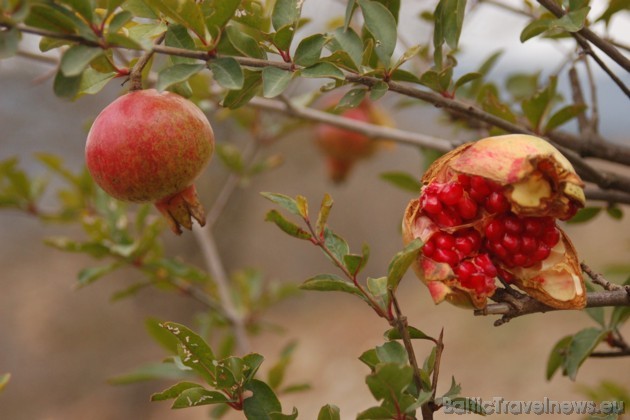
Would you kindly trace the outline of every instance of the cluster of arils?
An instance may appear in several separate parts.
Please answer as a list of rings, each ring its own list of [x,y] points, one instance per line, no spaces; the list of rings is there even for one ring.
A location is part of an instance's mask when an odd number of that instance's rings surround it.
[[[584,204],[583,185],[568,161],[552,145],[534,136],[510,135],[489,138],[465,145],[447,154],[435,162],[423,177],[423,187],[419,198],[410,202],[406,212],[403,227],[406,242],[420,237],[425,244],[414,267],[419,276],[426,282],[436,303],[445,300],[464,306],[484,307],[488,298],[494,294],[498,277],[508,282],[512,282],[534,297],[554,307],[573,308],[584,306],[584,287],[576,253],[569,239],[556,224],[556,219],[567,220]]]

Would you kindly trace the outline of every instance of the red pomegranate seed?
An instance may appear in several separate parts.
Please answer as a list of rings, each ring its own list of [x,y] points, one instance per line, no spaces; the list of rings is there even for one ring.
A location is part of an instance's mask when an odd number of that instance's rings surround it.
[[[437,223],[444,227],[453,227],[461,224],[461,217],[449,208],[443,208],[442,212],[436,215]]]
[[[505,233],[505,229],[503,224],[499,220],[495,219],[486,225],[485,232],[486,236],[490,241],[495,242],[499,241]]]
[[[523,230],[523,226],[520,219],[517,216],[513,215],[509,215],[504,219],[503,223],[505,227],[506,232],[516,234],[520,234]]]
[[[523,266],[527,263],[528,259],[524,254],[520,253],[516,254],[512,257],[512,259],[513,263],[517,266]]]
[[[495,242],[493,243],[489,243],[490,247],[489,247],[492,252],[501,259],[504,260],[509,257],[509,253],[503,245],[499,242]]]
[[[471,176],[471,183],[470,181],[471,188],[475,190],[480,194],[484,196],[488,196],[491,192],[490,185],[489,187],[488,183],[483,177],[474,175],[476,176]]]
[[[497,270],[498,270],[498,274],[505,282],[509,282],[508,283],[513,281],[514,277],[510,272],[499,267]]]
[[[473,253],[474,249],[474,245],[470,239],[466,237],[459,237],[455,239],[455,248],[464,256],[468,256]]]
[[[464,261],[457,267],[456,272],[457,275],[461,284],[463,284],[467,282],[472,274],[478,271],[475,266],[472,262],[468,261]]]
[[[522,244],[521,249],[523,253],[529,254],[533,253],[538,247],[538,242],[536,238],[529,236],[523,236],[522,239]]]
[[[431,195],[426,193],[422,202],[422,207],[424,211],[432,215],[437,215],[441,213],[443,209],[441,204],[437,196]]]
[[[507,212],[511,207],[506,197],[500,192],[495,191],[490,194],[487,199],[485,204],[485,208],[491,213],[496,214],[501,214]]]
[[[481,244],[481,238],[482,240],[480,233],[474,229],[469,229],[460,233],[460,236],[463,237],[467,238],[473,245],[474,251],[478,250]]]
[[[543,227],[542,220],[541,222],[540,218],[529,217],[523,220],[524,232],[529,235],[533,237],[538,237],[542,233]]]
[[[438,248],[435,252],[432,259],[438,262],[443,262],[448,264],[451,266],[455,266],[459,262],[459,258],[455,251],[448,249],[444,249]]]
[[[560,238],[560,234],[558,230],[554,227],[553,229],[550,229],[545,232],[544,233],[541,239],[542,242],[550,248],[552,248],[559,242]]]
[[[508,251],[515,252],[519,251],[521,246],[521,242],[520,238],[516,235],[512,233],[506,233],[502,240],[502,244]]]
[[[434,237],[434,241],[437,247],[437,248],[444,249],[452,249],[455,245],[456,242],[454,237],[453,236],[443,232],[438,232]]]
[[[486,278],[485,274],[479,273],[473,273],[475,274],[471,275],[470,281],[472,288],[474,288],[478,293],[482,293],[485,288]]]
[[[467,190],[471,187],[470,186],[471,183],[470,176],[462,174],[461,174],[457,176],[458,180],[458,181],[466,191]]]
[[[550,253],[550,249],[546,244],[542,243],[541,243],[538,248],[532,255],[532,259],[536,261],[540,261],[544,260],[549,257]]]
[[[482,204],[485,200],[488,194],[484,194],[473,188],[471,188],[468,192],[469,196],[476,202],[480,204]]]
[[[494,277],[497,275],[497,270],[490,258],[487,254],[481,254],[474,258],[475,263],[487,276]]]
[[[456,182],[452,182],[444,185],[440,192],[438,196],[441,202],[450,206],[457,204],[463,195],[463,189],[461,184]]]
[[[425,243],[422,249],[422,252],[425,256],[430,257],[435,253],[436,247],[434,242],[432,241],[428,241],[430,242]]]
[[[474,200],[467,196],[463,196],[457,203],[457,211],[463,219],[468,220],[476,218],[478,210],[478,206]]]

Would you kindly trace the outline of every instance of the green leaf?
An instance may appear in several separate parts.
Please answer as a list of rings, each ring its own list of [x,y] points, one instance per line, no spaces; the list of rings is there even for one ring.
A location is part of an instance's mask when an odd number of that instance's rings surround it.
[[[94,1],[90,0],[64,0],[63,4],[64,3],[68,5],[80,15],[86,18],[88,22],[92,21],[93,11],[95,8]]]
[[[343,280],[338,276],[331,274],[321,274],[307,280],[300,285],[300,289],[314,291],[338,291],[353,294],[365,299],[365,297],[358,288],[352,284]]]
[[[238,108],[246,104],[259,92],[259,88],[262,82],[261,76],[260,72],[248,70],[244,70],[244,78],[243,87],[238,90],[230,90],[222,100],[221,105],[233,109]]]
[[[243,405],[243,409],[245,416],[249,419],[270,419],[270,413],[279,412],[282,410],[280,402],[271,388],[263,382],[259,380],[253,379],[245,385],[245,389],[246,389],[252,392],[252,396],[244,400]]]
[[[390,172],[387,172],[380,174],[380,178],[385,181],[390,183],[398,187],[403,190],[411,192],[415,194],[419,193],[421,188],[421,184],[415,177],[410,174],[403,172],[394,171]]]
[[[421,79],[415,74],[405,70],[401,69],[396,69],[391,75],[391,80],[396,81],[401,81],[419,84],[420,82],[421,84]]]
[[[310,240],[312,236],[310,233],[304,230],[298,226],[284,218],[277,210],[270,210],[266,216],[265,221],[270,221],[274,223],[283,231],[291,236],[299,239]]]
[[[321,34],[313,34],[303,39],[300,42],[294,54],[293,59],[294,63],[301,66],[308,67],[317,63],[321,55],[322,48],[323,48],[327,41],[326,37]]]
[[[78,278],[79,286],[85,286],[92,283],[97,280],[109,273],[114,271],[122,266],[122,263],[118,262],[114,262],[107,265],[103,266],[87,268],[81,270],[78,274]]]
[[[370,0],[357,0],[364,16],[366,29],[371,33],[375,40],[375,51],[379,58],[386,68],[389,68],[392,55],[395,49],[397,38],[397,27],[396,20],[389,10],[379,2]]]
[[[6,29],[0,32],[0,59],[8,58],[13,56],[17,53],[18,47],[19,42],[21,38],[21,32],[15,27],[10,29]]]
[[[127,11],[122,11],[122,12],[115,14],[111,20],[108,26],[108,34],[112,34],[117,32],[133,18],[133,14]]]
[[[173,335],[162,327],[162,322],[154,318],[147,318],[145,321],[145,328],[154,341],[160,345],[170,353],[175,354],[177,353],[177,349],[178,341]]]
[[[200,71],[205,68],[205,64],[191,64],[184,63],[180,64],[177,64],[163,69],[158,73],[157,90],[162,91],[176,84],[184,82]]]
[[[317,420],[340,420],[340,409],[335,405],[327,404],[321,408],[318,414]]]
[[[348,254],[344,256],[343,261],[344,265],[351,274],[357,275],[361,269],[364,265],[364,260],[363,256],[354,254]]]
[[[242,357],[242,359],[246,367],[245,370],[245,375],[244,382],[248,382],[255,376],[257,372],[264,360],[264,358],[262,355],[255,353],[250,353]]]
[[[433,90],[437,92],[443,92],[442,86],[440,80],[439,74],[433,70],[429,70],[421,75],[420,80],[421,84],[428,87]]]
[[[349,247],[347,243],[343,238],[332,231],[326,228],[324,231],[324,244],[327,249],[333,254],[338,261],[343,261],[345,255],[349,254]]]
[[[374,369],[380,362],[375,349],[371,349],[366,351],[359,357],[360,362],[361,361],[369,367],[373,371]]]
[[[357,414],[356,420],[387,420],[395,418],[396,413],[388,408],[381,406],[375,406],[367,409]]]
[[[533,21],[528,24],[522,31],[520,35],[521,44],[532,38],[546,31],[550,28],[552,23],[555,20],[547,15],[544,16]]]
[[[87,68],[83,73],[80,84],[79,91],[80,93],[91,94],[95,94],[101,91],[109,81],[116,77],[117,73],[116,72],[102,73],[95,70],[91,68]]]
[[[230,20],[233,17],[241,2],[240,0],[211,0],[209,6],[211,13],[206,17],[205,22],[207,27],[213,35],[213,37],[217,37],[218,33],[217,31],[223,28]]]
[[[205,41],[205,25],[204,18],[198,3],[194,1],[164,0],[143,0],[149,5],[177,23],[182,25],[190,29],[201,39]]]
[[[396,363],[383,363],[376,366],[375,371],[366,377],[366,383],[372,394],[377,401],[384,400],[392,403],[400,398],[404,390],[411,385],[413,374],[413,369],[407,365],[400,365]]]
[[[548,132],[564,124],[574,118],[583,113],[587,106],[583,104],[578,105],[569,105],[562,108],[552,115],[549,119],[545,127],[544,132]]]
[[[461,385],[457,383],[456,382],[453,376],[451,379],[451,385],[449,389],[442,397],[443,398],[451,398],[461,393]]]
[[[286,25],[295,25],[300,18],[303,1],[297,0],[277,0],[272,11],[272,25],[277,32],[282,27]]]
[[[388,306],[384,304],[387,303],[389,299],[387,285],[387,277],[382,277],[376,278],[368,277],[367,282],[368,290],[377,298],[381,301],[383,307]]]
[[[376,101],[382,97],[387,92],[389,88],[388,84],[382,81],[379,81],[374,85],[370,87],[370,98],[372,101]]]
[[[333,38],[328,45],[328,49],[332,52],[344,51],[352,61],[352,65],[357,70],[360,68],[362,60],[363,50],[363,44],[358,34],[351,28],[344,29],[342,26],[333,32]]]
[[[260,47],[258,41],[254,38],[248,35],[238,28],[232,25],[230,25],[225,28],[225,33],[231,45],[241,54],[245,56],[261,59],[266,59],[266,54]]]
[[[570,379],[575,380],[579,368],[595,348],[606,335],[608,331],[595,328],[588,328],[582,330],[575,334],[567,348],[566,357],[564,361],[563,367]]]
[[[151,401],[163,401],[176,398],[183,392],[190,389],[204,389],[202,386],[196,383],[184,381],[176,384],[161,392],[153,394],[151,397]]]
[[[585,223],[585,222],[589,221],[597,216],[601,212],[602,208],[600,207],[586,207],[579,210],[570,220],[566,221],[566,223],[571,224]]]
[[[263,96],[267,98],[272,98],[278,96],[285,90],[292,78],[293,72],[270,66],[263,68],[262,73]]]
[[[413,262],[417,259],[418,255],[424,244],[420,239],[416,239],[411,242],[401,251],[397,253],[391,261],[388,268],[388,289],[395,291],[397,288],[404,275]]]
[[[295,33],[295,26],[292,24],[287,24],[278,30],[273,36],[273,43],[279,51],[288,51],[289,49]]]
[[[407,352],[403,346],[399,343],[395,341],[390,341],[392,342],[387,342],[382,345],[375,348],[377,356],[380,362],[385,363],[393,363],[401,365],[408,365],[408,357]]]
[[[350,24],[352,20],[353,15],[356,8],[357,7],[356,0],[349,0],[346,5],[346,8],[344,18],[344,29],[348,29]]]
[[[332,197],[327,193],[325,193],[321,203],[316,224],[316,234],[321,237],[323,234],[326,227],[327,222],[333,203]]]
[[[165,42],[164,40],[166,46],[190,50],[195,50],[195,43],[185,26],[178,24],[170,24],[166,33]],[[185,63],[192,64],[198,64],[198,61],[194,59],[186,57],[170,56],[169,58],[173,64],[181,64]]]
[[[619,207],[615,205],[612,205],[605,208],[607,213],[612,219],[617,220],[621,220],[623,217],[623,210]]]
[[[590,7],[586,6],[569,12],[559,19],[553,22],[551,26],[553,28],[557,28],[565,30],[569,32],[576,32],[580,30],[584,27]]]
[[[307,78],[330,78],[340,80],[345,80],[345,75],[339,68],[332,64],[327,62],[321,62],[311,66],[307,67],[299,71],[301,76]]]
[[[407,329],[411,339],[421,339],[426,340],[435,341],[435,339],[416,328],[408,325]],[[398,340],[403,339],[398,329],[393,328],[386,331],[384,335],[386,340]]]
[[[108,383],[114,385],[125,385],[148,381],[169,379],[170,380],[178,380],[188,378],[191,376],[187,372],[183,371],[173,363],[150,363],[139,366],[130,372],[118,375],[107,380]]]
[[[302,216],[301,215],[296,202],[295,199],[283,194],[266,192],[261,192],[260,194],[267,199],[283,208],[293,214],[298,216]]]
[[[537,92],[531,97],[522,101],[522,109],[534,130],[538,130],[541,126],[542,122],[549,112],[556,95],[556,89],[557,79],[555,76],[550,78],[549,85],[544,89]]]
[[[231,401],[222,392],[208,390],[201,387],[190,388],[180,393],[173,403],[172,409],[186,408],[205,405],[226,403]]]
[[[10,380],[11,378],[11,374],[9,373],[5,373],[0,375],[0,392],[2,392],[3,391]]]
[[[211,384],[215,379],[216,374],[215,357],[211,349],[205,341],[198,335],[183,325],[171,322],[165,322],[161,326],[174,335],[179,342],[180,351],[180,355],[183,364],[195,370],[207,383]]]
[[[454,85],[454,89],[455,91],[460,87],[466,84],[476,80],[482,77],[482,73],[476,72],[470,72],[472,73],[467,73],[462,76],[456,81]]]
[[[297,195],[295,199],[299,214],[303,219],[308,220],[309,216],[308,215],[308,204],[307,199],[303,196],[301,195]]]
[[[358,107],[364,99],[368,91],[364,88],[356,88],[348,91],[339,101],[334,109],[337,113],[343,111],[347,109],[354,108]]]
[[[125,10],[129,11],[135,16],[140,18],[153,19],[158,19],[159,17],[153,10],[152,8],[147,5],[144,0],[125,0],[121,7]],[[116,0],[114,1],[120,1]]]
[[[232,90],[238,90],[242,88],[244,83],[244,76],[243,71],[239,63],[232,57],[220,57],[209,62],[209,68],[213,73],[214,80],[216,80],[218,84],[224,88]]]
[[[613,308],[611,315],[610,322],[610,328],[612,329],[617,328],[625,323],[630,317],[630,306],[621,306]]]
[[[89,63],[104,53],[101,48],[91,47],[80,45],[74,45],[65,52],[60,63],[60,71],[67,77],[73,77],[78,76],[82,73]]]

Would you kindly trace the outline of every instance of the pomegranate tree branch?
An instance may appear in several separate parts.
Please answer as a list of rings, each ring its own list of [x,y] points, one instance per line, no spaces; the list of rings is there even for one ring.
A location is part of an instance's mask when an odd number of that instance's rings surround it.
[[[607,55],[624,69],[628,72],[630,72],[630,60],[621,53],[609,42],[603,39],[586,27],[584,27],[576,33],[572,33],[573,36],[577,38],[582,37],[590,42]],[[565,14],[561,7],[558,4],[551,0],[537,0],[537,2],[559,18],[563,17]]]
[[[154,50],[149,50],[144,53],[138,60],[131,71],[129,75],[130,87],[130,91],[142,90],[142,74],[143,70],[153,56],[155,52]],[[155,47],[156,46],[162,43],[166,36],[166,33],[162,33],[154,42]]]
[[[595,183],[603,189],[613,189],[623,191],[630,191],[630,178],[614,173],[595,169],[582,160],[583,157],[595,157],[614,162],[630,165],[630,148],[603,141],[583,141],[580,137],[561,132],[553,132],[546,135],[574,164],[582,177],[587,181]],[[456,99],[446,98],[435,92],[427,91],[396,82],[388,81],[389,90],[433,104],[437,107],[450,109],[462,113],[470,118],[478,120],[505,130],[512,133],[536,134],[527,127],[512,123],[482,110],[472,105]],[[262,68],[272,66],[290,71],[299,70],[293,63],[288,63],[244,57],[232,57],[243,66]],[[208,52],[189,50],[157,45],[152,50],[159,53],[199,59],[206,61],[213,59]],[[350,83],[361,84],[371,87],[383,81],[378,78],[353,74],[345,74],[345,80]],[[34,28],[28,28],[29,32],[60,39],[70,39],[76,42],[80,42],[77,36],[73,35],[69,38],[64,34],[56,34]],[[21,30],[25,28],[22,24],[15,26]],[[392,138],[392,140],[401,141],[401,139]],[[436,147],[427,146],[440,150],[444,150]],[[441,148],[445,145],[440,143]]]
[[[486,308],[475,310],[474,313],[476,316],[499,315],[503,316],[499,320],[495,321],[495,326],[499,326],[517,317],[535,313],[543,313],[558,310],[528,296],[524,295],[515,303],[512,296],[507,296],[508,293],[503,289],[498,289],[495,293],[496,303],[487,305]],[[586,298],[586,308],[613,306],[630,306],[630,293],[624,289],[619,290],[598,292],[588,292]]]
[[[229,323],[233,326],[236,340],[237,350],[241,355],[249,352],[250,345],[246,330],[244,319],[235,306],[230,286],[230,281],[222,261],[215,241],[211,232],[199,229],[193,229],[194,235],[202,249],[202,253],[206,261],[207,268],[213,279],[216,285],[224,315]]]
[[[581,268],[583,272],[587,274],[593,283],[597,284],[603,288],[608,291],[619,290],[626,290],[630,295],[630,287],[625,287],[621,285],[612,283],[605,279],[603,275],[599,273],[595,273],[587,264],[581,262]]]

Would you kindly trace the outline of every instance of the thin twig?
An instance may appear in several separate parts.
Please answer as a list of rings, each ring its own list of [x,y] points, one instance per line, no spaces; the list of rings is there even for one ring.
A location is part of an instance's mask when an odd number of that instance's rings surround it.
[[[502,315],[502,317],[496,325],[500,325],[514,318],[525,315],[536,313],[542,313],[560,310],[549,306],[526,295],[521,301],[518,308],[508,303],[502,303],[488,304],[485,308],[474,311],[475,316]],[[615,291],[591,292],[587,293],[586,298],[586,308],[613,306],[630,306],[630,295],[624,290],[613,290]]]
[[[130,91],[136,91],[142,89],[142,74],[143,70],[153,56],[155,52],[153,49],[144,53],[138,60],[131,71],[129,75],[130,87]],[[162,43],[166,36],[166,33],[162,33],[154,42],[154,47]]]
[[[620,285],[612,283],[605,279],[603,275],[599,273],[595,273],[587,264],[581,262],[581,269],[591,278],[592,282],[599,285],[603,288],[608,291],[619,290],[627,290],[630,295],[630,288],[627,289]]]
[[[596,358],[610,358],[623,357],[630,356],[630,349],[626,349],[628,350],[611,351],[603,352],[592,352],[589,356],[589,357]]]
[[[243,317],[235,307],[230,286],[230,282],[219,253],[214,237],[210,231],[198,229],[193,229],[193,232],[199,244],[202,249],[202,253],[206,261],[206,266],[216,285],[217,289],[226,319],[233,327],[236,340],[237,350],[240,354],[244,354],[248,352],[250,348],[249,338],[248,338]]]

